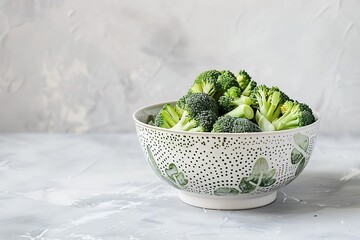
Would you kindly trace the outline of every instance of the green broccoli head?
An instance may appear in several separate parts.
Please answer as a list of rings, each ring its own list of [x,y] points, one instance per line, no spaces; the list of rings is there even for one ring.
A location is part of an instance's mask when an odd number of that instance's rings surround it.
[[[237,81],[242,92],[242,95],[247,96],[249,96],[251,92],[257,85],[257,84],[255,81],[251,80],[251,78],[247,72],[243,70],[240,70],[236,76]]]
[[[236,86],[234,87],[239,87],[239,85],[234,74],[231,72],[227,70],[224,70],[219,73],[222,73],[218,76],[217,81],[220,85],[221,90],[222,92],[221,94],[228,90],[230,88]]]
[[[238,87],[238,84],[234,75],[234,74],[227,70],[224,70],[220,72],[216,70],[209,70],[202,73],[195,79],[194,83],[189,90],[189,93],[205,93],[213,97],[218,100],[223,93],[228,89],[234,86]]]
[[[186,95],[182,96],[176,103],[176,107],[177,106],[182,109],[184,109],[186,104],[186,98],[190,95]]]
[[[245,118],[237,118],[234,122],[232,132],[235,133],[253,132],[261,132],[261,130],[259,127],[259,126]]]
[[[260,86],[255,87],[252,91],[249,97],[250,97],[252,101],[252,105],[256,108],[258,109],[261,105],[263,105],[266,100],[268,93],[269,89],[267,86],[263,85],[258,85]]]
[[[234,117],[244,117],[248,119],[252,119],[254,116],[254,112],[250,105],[252,100],[248,97],[241,95],[241,89],[237,87],[230,87],[219,99],[219,107],[221,112],[226,115]]]
[[[229,89],[220,97],[219,102],[219,106],[225,110],[227,112],[233,109],[241,104],[245,104],[250,105],[252,104],[252,102],[250,98],[242,95],[241,93],[241,89],[237,87],[232,87]]]
[[[212,111],[210,110],[205,110],[200,112],[196,114],[190,113],[189,112],[185,110],[178,123],[171,128],[173,130],[185,131],[196,132],[210,132],[218,116]]]
[[[222,113],[225,113],[230,111],[239,105],[236,101],[237,100],[241,97],[241,89],[235,86],[230,88],[226,91],[224,93],[219,99],[218,104],[219,102],[220,111],[221,109]]]
[[[213,126],[212,132],[216,132],[220,133],[221,132],[234,133],[255,132],[259,132],[261,131],[259,127],[255,124],[247,119],[243,118],[238,118],[226,115],[219,118],[218,119]]]
[[[219,91],[221,87],[217,80],[218,78],[221,74],[219,71],[215,70],[208,70],[198,75],[193,84],[189,90],[189,93],[205,93],[211,96],[213,96]]]
[[[218,106],[215,100],[210,96],[204,93],[194,93],[196,94],[191,94],[186,97],[185,100],[186,103],[184,109],[191,113],[196,115],[201,112],[207,110],[213,111],[217,116],[218,114]]]
[[[186,97],[189,95],[186,95],[182,97],[176,102],[175,108],[176,112],[181,116],[183,112],[186,105]]]
[[[242,92],[240,88],[235,86],[232,87],[228,89],[228,90],[224,92],[223,96],[233,98],[237,98],[241,97],[241,92]]]
[[[209,131],[216,132],[247,132],[270,131],[289,129],[308,125],[315,121],[315,119],[311,109],[308,105],[292,100],[276,86],[270,88],[264,85],[258,85],[251,78],[247,72],[243,70],[239,71],[236,76],[228,70],[219,71],[215,70],[209,70],[198,75],[193,84],[186,95],[182,97],[177,101],[175,106],[165,104],[156,116],[147,122],[159,127],[184,131],[205,132]],[[219,118],[219,110],[221,117]]]
[[[177,124],[180,119],[181,114],[180,116],[176,111],[175,108],[168,104],[165,104],[156,116],[155,119],[154,125],[158,127],[165,128],[171,128]]]
[[[193,94],[189,94],[184,97],[184,99],[179,102],[179,106],[181,106],[182,112],[181,116],[179,120],[171,129],[176,130],[184,131],[201,132],[206,132],[211,131],[212,127],[214,123],[218,117],[218,107],[216,101],[210,96],[204,93],[195,93]]]
[[[285,101],[289,100],[289,97],[276,86],[273,86],[273,87],[269,89],[268,97],[269,107],[267,111],[267,115],[266,116],[268,120],[272,122],[273,121],[279,117],[281,113],[281,107]]]
[[[247,72],[243,70],[241,70],[237,73],[236,78],[236,79],[242,91],[247,87],[251,80],[251,78]]]
[[[309,106],[303,103],[300,103],[296,101],[287,100],[281,107],[282,116],[272,122],[273,125],[277,131],[279,130],[283,130],[295,128],[305,126],[310,124],[314,122],[315,118],[311,109]]]
[[[198,122],[198,126],[190,131],[203,132],[210,132],[212,129],[214,124],[218,117],[213,111],[209,110],[207,110],[200,112],[195,118]]]
[[[233,124],[236,118],[235,117],[227,116],[222,116],[221,118],[220,116],[214,124],[213,127],[212,132],[228,132],[228,133],[232,132],[232,130]]]
[[[219,107],[221,114],[224,114],[230,111],[236,107],[237,106],[233,98],[224,96],[221,96],[219,100]]]
[[[256,109],[258,109],[262,116],[264,116],[267,120],[271,122],[279,117],[281,113],[281,107],[283,103],[289,99],[287,95],[282,92],[278,87],[275,87],[269,88],[264,85],[260,85],[253,89],[253,90],[250,95],[253,105]]]

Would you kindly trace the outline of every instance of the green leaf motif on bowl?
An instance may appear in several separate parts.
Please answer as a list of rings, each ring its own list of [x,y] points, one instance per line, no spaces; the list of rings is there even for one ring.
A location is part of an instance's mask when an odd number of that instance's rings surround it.
[[[254,191],[259,187],[268,187],[272,185],[277,181],[274,177],[276,173],[276,170],[274,169],[269,170],[269,166],[267,161],[264,157],[260,157],[255,163],[253,167],[252,173],[247,177],[242,178],[240,182],[239,187],[242,193],[250,193]]]
[[[295,145],[291,152],[291,163],[294,164],[298,164],[298,165],[295,172],[295,176],[297,176],[302,172],[305,167],[306,157],[308,156],[307,152],[309,145],[309,137],[303,134],[299,133],[293,135],[293,137]]]
[[[269,170],[269,166],[267,160],[261,156],[255,163],[252,170],[252,173],[248,176],[241,179],[238,187],[240,191],[235,188],[231,187],[222,187],[218,188],[214,191],[214,195],[223,196],[236,195],[241,193],[242,194],[250,193],[254,191],[259,187],[268,187],[274,184],[277,180],[273,177],[276,175],[276,170],[274,169]]]
[[[291,162],[292,164],[296,164],[300,162],[301,161],[303,161],[305,157],[304,156],[300,151],[295,148],[294,148],[291,153]]]
[[[170,180],[171,181],[176,185],[178,189],[182,189],[182,187],[188,184],[188,180],[187,180],[182,172],[179,172],[177,167],[174,163],[170,163],[167,169],[165,169],[165,172],[167,176]]]
[[[308,148],[309,144],[309,137],[305,135],[300,133],[297,133],[293,136],[295,144],[300,147],[300,148],[306,152]]]
[[[165,172],[167,176],[171,178],[172,176],[178,173],[178,170],[175,164],[174,163],[170,163],[167,169],[165,169]]]
[[[239,191],[237,189],[229,187],[219,187],[221,188],[217,188],[214,192],[214,195],[220,196],[224,196],[237,195],[239,194]]]
[[[249,193],[255,190],[257,186],[256,183],[254,183],[249,177],[246,177],[242,178],[240,182],[239,187],[240,188],[242,193]]]
[[[300,161],[300,162],[296,170],[295,175],[296,176],[297,176],[302,172],[305,167],[305,160],[304,160]]]
[[[146,147],[148,155],[148,161],[153,169],[157,174],[160,177],[165,181],[171,185],[176,188],[181,189],[186,185],[187,185],[188,181],[182,172],[179,172],[177,167],[174,163],[170,163],[166,169],[165,170],[165,175],[163,175],[155,160],[151,150],[149,146],[147,145]]]
[[[150,165],[155,172],[160,176],[162,176],[161,172],[154,159],[154,157],[151,150],[149,146],[147,144],[146,149],[148,154],[148,158],[147,159]]]

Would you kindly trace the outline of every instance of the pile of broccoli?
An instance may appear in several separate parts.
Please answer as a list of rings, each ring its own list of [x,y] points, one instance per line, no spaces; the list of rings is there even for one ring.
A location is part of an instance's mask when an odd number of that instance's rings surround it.
[[[231,72],[227,70],[220,71],[214,70],[209,70],[199,74],[186,94],[177,101],[175,105],[165,104],[156,116],[154,120],[148,123],[158,127],[176,130],[196,132],[238,133],[249,132],[276,131],[296,128],[308,125],[316,121],[311,108],[307,105],[291,99],[276,86],[270,87],[263,85],[258,85],[249,75],[246,71],[242,70],[235,75]]]

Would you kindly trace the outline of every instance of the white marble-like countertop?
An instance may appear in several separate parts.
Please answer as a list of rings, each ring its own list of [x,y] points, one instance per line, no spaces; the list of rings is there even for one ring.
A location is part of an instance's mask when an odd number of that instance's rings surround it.
[[[162,239],[202,239],[256,239],[262,237],[268,239],[360,239],[360,138],[339,138],[320,136],[310,162],[301,175],[289,185],[278,192],[278,199],[270,205],[257,209],[237,211],[226,211],[208,210],[189,206],[181,202],[176,195],[176,191],[161,181],[152,171],[146,162],[134,133],[120,135],[0,135],[0,240],[25,239],[35,240],[76,239],[90,240],[131,239],[157,240]]]

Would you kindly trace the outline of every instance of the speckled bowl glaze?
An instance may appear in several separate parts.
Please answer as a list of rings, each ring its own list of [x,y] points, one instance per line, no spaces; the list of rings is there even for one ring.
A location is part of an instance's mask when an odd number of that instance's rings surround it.
[[[160,103],[142,108],[136,111],[133,116],[141,146],[151,167],[161,179],[179,190],[179,196],[184,202],[194,206],[215,209],[245,209],[263,206],[273,202],[276,198],[276,190],[286,185],[296,178],[303,170],[309,160],[315,144],[319,126],[319,116],[315,114],[316,122],[307,126],[291,130],[271,132],[249,133],[199,133],[176,131],[156,127],[146,124],[149,115],[156,115],[164,103]]]

